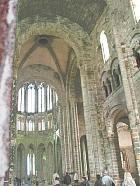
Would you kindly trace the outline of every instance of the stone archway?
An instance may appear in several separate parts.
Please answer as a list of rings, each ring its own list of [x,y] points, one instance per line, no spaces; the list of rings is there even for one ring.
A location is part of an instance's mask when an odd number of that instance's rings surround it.
[[[34,146],[35,145],[31,144],[28,146],[27,155],[27,159],[26,157],[27,165],[27,175],[30,179],[34,179],[32,178],[34,177],[36,173],[35,170],[36,170],[35,163],[36,162],[35,157],[35,151]]]
[[[128,113],[126,107],[120,104],[121,105],[117,105],[113,108],[112,109],[110,113],[110,124],[111,124],[108,128],[108,132],[110,142],[111,140],[110,147],[112,148],[111,151],[111,158],[113,158],[115,157],[117,165],[118,173],[119,178],[123,179],[124,171],[128,171],[131,172],[133,177],[137,180],[137,171],[136,164],[134,156],[134,151],[133,140],[131,136],[130,121],[129,123]],[[117,171],[115,169],[115,167],[112,163],[113,169],[113,171]],[[129,151],[131,155],[130,156],[128,155]]]
[[[120,150],[121,156],[122,167],[124,171],[128,171],[129,172],[133,175],[136,176],[136,169],[135,156],[134,154],[132,140],[131,135],[128,124],[123,122],[118,122],[116,126],[117,126],[118,139],[119,143]]]
[[[53,20],[49,19],[46,17],[42,17],[36,16],[38,17],[31,18],[27,18],[18,23],[17,30],[17,41],[16,43],[18,47],[17,48],[15,58],[16,65],[18,66],[20,53],[22,45],[31,38],[38,35],[50,35],[58,37],[64,39],[73,49],[76,54],[78,64],[82,64],[86,62],[91,62],[92,56],[91,58],[92,54],[91,49],[92,47],[89,35],[84,31],[83,30],[78,24],[70,22],[70,20],[58,16],[57,19]]]
[[[38,16],[39,17],[27,18],[18,23],[17,30],[17,40],[16,44],[17,44],[15,55],[15,59],[14,64],[15,62],[15,67],[17,70],[20,62],[19,59],[21,50],[24,43],[25,43],[31,38],[33,38],[38,35],[49,35],[64,39],[64,41],[68,43],[70,47],[72,47],[76,56],[77,66],[88,64],[92,64],[92,46],[91,42],[90,37],[78,24],[74,23],[73,23],[69,20],[65,18],[59,17],[59,16],[54,20],[49,19],[46,17],[43,18]],[[66,149],[63,156],[63,161],[68,162],[67,158],[65,157],[69,157],[67,155]],[[65,141],[65,146],[67,146],[67,138]],[[15,71],[15,75],[16,77],[16,73]],[[64,136],[66,135],[65,133]],[[69,164],[71,163],[66,163]]]

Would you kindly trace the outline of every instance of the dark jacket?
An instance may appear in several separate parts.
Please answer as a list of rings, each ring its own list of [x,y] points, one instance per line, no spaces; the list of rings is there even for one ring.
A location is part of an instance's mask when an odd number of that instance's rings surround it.
[[[103,186],[101,177],[100,179],[97,179],[95,183],[95,186]]]
[[[68,174],[64,176],[64,184],[68,185],[71,184],[71,179],[70,174],[69,176]]]

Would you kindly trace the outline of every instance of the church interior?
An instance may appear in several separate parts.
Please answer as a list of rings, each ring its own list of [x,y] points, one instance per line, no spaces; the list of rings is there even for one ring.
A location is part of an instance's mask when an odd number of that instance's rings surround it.
[[[103,170],[107,170],[117,186],[121,185],[125,171],[130,172],[136,183],[140,186],[140,73],[140,4],[139,0],[120,0],[116,1],[112,0],[19,0],[17,4],[15,38],[15,44],[12,68],[13,72],[12,76],[11,103],[9,129],[10,134],[9,161],[9,167],[6,173],[5,180],[8,180],[8,185],[13,185],[13,181],[15,177],[20,178],[20,185],[26,185],[28,178],[30,178],[34,186],[37,179],[40,185],[52,185],[52,176],[55,171],[61,176],[67,172],[71,174],[77,172],[80,181],[82,176],[86,176],[90,182],[92,186],[95,182],[97,173],[102,175]]]

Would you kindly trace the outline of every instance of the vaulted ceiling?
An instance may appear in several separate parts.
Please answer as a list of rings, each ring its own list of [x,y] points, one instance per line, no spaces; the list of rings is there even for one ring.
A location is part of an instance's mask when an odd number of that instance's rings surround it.
[[[89,33],[91,32],[98,19],[102,13],[106,5],[105,0],[21,0],[19,1],[18,14],[18,21],[19,21],[27,17],[38,16],[45,16],[48,18],[54,18],[57,16],[61,16],[65,18],[67,18],[74,23],[76,23],[83,27],[84,30]]]
[[[80,25],[87,33],[90,33],[94,27],[98,19],[102,13],[106,5],[105,0],[20,0],[18,6],[18,17],[17,21],[19,22],[26,18],[33,18],[39,16],[40,18],[45,17],[52,20],[59,16],[69,19],[73,23]],[[68,70],[70,55],[75,52],[73,50],[63,39],[50,35],[38,35],[34,36],[24,43],[20,51],[20,56],[19,63],[20,61],[19,70],[27,69],[28,66],[32,66],[37,64],[47,66],[58,74],[64,81]],[[24,28],[23,31],[24,33]]]
[[[46,36],[42,35],[33,38],[29,40],[22,46],[20,60],[20,64],[19,68],[21,69],[28,66],[28,65],[39,64],[46,65],[58,73],[62,75],[62,76],[66,74],[67,69],[68,61],[69,56],[72,50],[67,44],[65,41],[59,38],[51,36]]]

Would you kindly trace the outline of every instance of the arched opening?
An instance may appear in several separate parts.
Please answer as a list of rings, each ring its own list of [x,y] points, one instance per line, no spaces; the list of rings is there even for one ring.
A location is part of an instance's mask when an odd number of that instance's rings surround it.
[[[114,68],[113,73],[113,75],[115,83],[115,87],[119,87],[120,86],[120,82],[119,75]]]
[[[108,93],[111,94],[112,92],[112,88],[111,81],[107,78],[106,82],[107,86]]]
[[[27,176],[31,178],[34,176],[35,176],[36,172],[35,167],[35,154],[34,150],[33,145],[30,145],[28,150],[27,157]]]
[[[20,144],[17,149],[17,169],[16,174],[17,178],[19,178],[21,183],[22,179],[24,179],[25,175],[25,166],[26,168],[25,161],[26,163],[25,158],[26,160],[25,153],[25,149],[23,144]]]
[[[136,169],[135,156],[134,154],[132,140],[131,135],[128,124],[123,122],[118,122],[116,126],[117,126],[117,131],[118,135],[119,145],[121,156],[121,161],[123,170],[129,172],[135,177],[136,177],[137,170]]]

